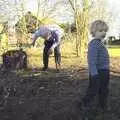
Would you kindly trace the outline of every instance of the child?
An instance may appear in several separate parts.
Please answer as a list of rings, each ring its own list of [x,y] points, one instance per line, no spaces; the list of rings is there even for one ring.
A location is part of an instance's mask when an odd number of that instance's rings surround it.
[[[104,21],[100,20],[95,20],[91,25],[90,31],[93,38],[90,42],[88,46],[88,58],[89,76],[89,84],[86,95],[84,97],[82,100],[81,105],[81,109],[84,109],[85,114],[87,115],[92,106],[92,102],[94,99],[97,94],[98,96],[98,105],[104,110],[108,109],[107,108],[107,101],[108,93],[109,75],[109,55],[107,50],[103,43],[103,41],[106,35],[107,30],[108,32],[108,27],[106,23]]]
[[[42,70],[45,71],[49,68],[48,67],[49,55],[52,54],[53,49],[54,51],[55,60],[56,66],[56,68],[59,72],[59,70],[61,66],[60,67],[61,60],[60,45],[61,38],[61,34],[59,34],[60,28],[59,29],[54,27],[54,30],[51,26],[51,30],[50,27],[43,25],[45,26],[41,26],[38,30],[37,29],[33,36],[32,41],[33,39],[32,45],[34,45],[37,38],[40,37],[44,38],[45,40],[44,44],[45,46],[43,52],[43,62],[44,66]]]

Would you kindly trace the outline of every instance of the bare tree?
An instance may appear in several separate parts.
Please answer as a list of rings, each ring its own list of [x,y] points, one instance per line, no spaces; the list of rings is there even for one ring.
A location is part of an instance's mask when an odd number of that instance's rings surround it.
[[[3,27],[1,33],[2,36],[5,36],[4,39],[4,41],[1,41],[0,50],[5,51],[3,50],[8,49],[8,21],[10,17],[9,18],[10,10],[10,4],[8,0],[1,0],[0,3],[0,9],[1,13],[0,11],[0,16],[1,20],[0,18],[0,23],[2,26]],[[7,33],[4,35],[3,34],[3,33]],[[2,40],[2,37],[1,38]]]
[[[69,2],[73,10],[75,22],[76,27],[77,31],[76,36],[76,50],[77,56],[80,56],[81,60],[81,62],[84,62],[86,54],[86,50],[88,39],[88,31],[89,15],[89,9],[90,5],[89,4],[89,0],[83,0],[79,1],[75,0],[69,0]]]
[[[98,0],[93,0],[92,10],[91,8],[90,13],[91,18],[90,16],[91,21],[96,20],[94,19],[99,19],[103,20],[108,21],[108,18],[110,21],[110,17],[109,14],[107,10],[107,1],[103,0],[100,0],[96,1]]]
[[[109,24],[110,20],[110,15],[106,9],[106,3],[107,5],[106,1],[102,0],[68,0],[69,3],[71,7],[73,12],[74,20],[76,27],[77,30],[76,35],[76,50],[77,56],[80,56],[81,60],[82,61],[84,62],[86,56],[86,52],[88,41],[89,31],[88,33],[90,23],[94,20],[99,19],[101,19],[107,21]]]
[[[57,18],[59,18],[57,17],[62,15],[63,17],[63,13],[64,14],[66,13],[60,12],[60,10],[61,9],[62,9],[63,6],[64,8],[64,12],[67,11],[68,9],[66,11],[64,5],[65,6],[66,5],[66,1],[62,0],[52,1],[54,0],[37,0],[38,4],[37,9],[38,7],[37,12],[37,17],[40,18],[41,18],[41,22],[45,23],[43,22],[47,20],[46,19],[54,19],[53,21],[55,22],[56,17]],[[58,8],[61,8],[59,9],[58,11]]]

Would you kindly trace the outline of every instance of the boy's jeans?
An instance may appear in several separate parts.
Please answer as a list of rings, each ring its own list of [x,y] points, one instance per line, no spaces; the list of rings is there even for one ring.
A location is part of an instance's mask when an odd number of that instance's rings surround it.
[[[89,84],[86,95],[85,96],[83,99],[83,102],[84,106],[88,108],[88,109],[92,107],[91,104],[95,96],[98,95],[98,105],[103,109],[105,109],[107,106],[107,101],[109,89],[108,87],[109,81],[109,70],[101,69],[103,70],[98,70],[99,75],[97,76],[89,76]]]

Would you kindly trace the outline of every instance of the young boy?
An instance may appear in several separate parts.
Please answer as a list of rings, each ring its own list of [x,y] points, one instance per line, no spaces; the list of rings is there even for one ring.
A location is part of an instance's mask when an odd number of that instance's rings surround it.
[[[108,27],[106,23],[104,21],[100,20],[95,20],[91,25],[90,31],[93,38],[89,43],[88,48],[88,58],[89,76],[89,84],[86,95],[84,97],[82,100],[82,105],[80,107],[84,109],[86,116],[92,106],[92,102],[93,102],[95,96],[98,95],[98,105],[104,110],[108,109],[107,108],[107,101],[108,93],[109,75],[109,55],[107,50],[103,43],[103,41],[106,35],[107,30],[108,32]]]
[[[61,60],[60,45],[60,43],[62,35],[60,33],[60,28],[53,27],[55,28],[53,29],[51,25],[51,27],[49,26],[44,26],[46,25],[42,26],[37,30],[36,31],[33,35],[32,40],[33,41],[32,44],[34,47],[35,42],[39,36],[40,37],[41,37],[45,39],[44,45],[45,45],[43,52],[43,60],[44,68],[43,66],[42,70],[45,71],[48,69],[49,55],[53,53],[52,52],[54,49],[54,53],[55,59],[56,69],[59,70],[61,66],[60,67]]]

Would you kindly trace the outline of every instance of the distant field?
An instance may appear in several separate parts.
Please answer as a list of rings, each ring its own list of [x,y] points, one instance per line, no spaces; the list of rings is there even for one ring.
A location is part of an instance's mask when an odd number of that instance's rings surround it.
[[[118,46],[109,46],[108,49],[109,53],[111,57],[120,57],[120,45]]]
[[[29,67],[36,66],[41,66],[42,64],[42,58],[43,46],[41,46],[37,48],[32,47],[34,48],[27,48],[26,51],[28,55],[28,61]],[[62,56],[65,56],[66,58],[70,58],[70,59],[76,56],[75,46],[74,43],[72,45],[69,41],[68,43],[62,44],[61,47],[62,49],[61,50]],[[118,46],[108,46],[108,50],[110,55],[110,57],[120,57],[120,45]],[[2,63],[2,59],[0,55],[0,63]],[[54,65],[54,60],[50,60],[52,62],[53,62]],[[50,58],[53,59],[55,58]],[[66,47],[67,45],[67,49]]]

